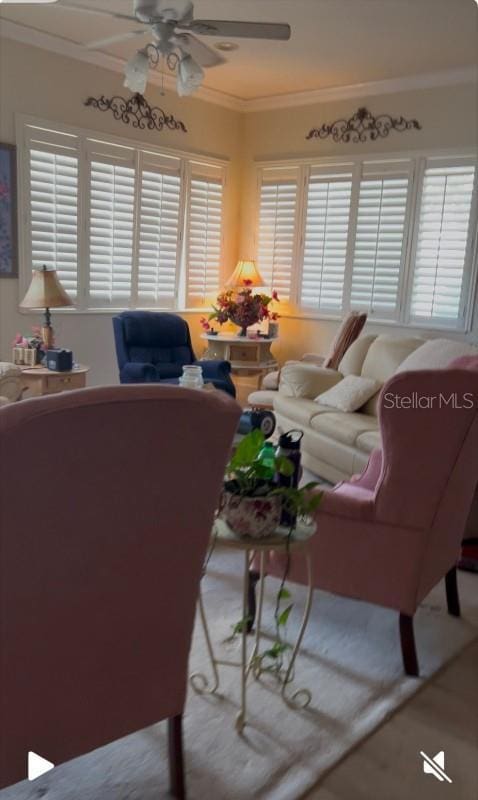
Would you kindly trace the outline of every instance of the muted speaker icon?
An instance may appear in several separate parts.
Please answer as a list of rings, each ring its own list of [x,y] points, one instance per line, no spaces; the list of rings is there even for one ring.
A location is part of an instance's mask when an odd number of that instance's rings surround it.
[[[419,752],[423,759],[423,769],[424,773],[433,775],[436,778],[441,782],[446,781],[451,784],[453,780],[445,773],[445,756],[444,751],[440,751],[432,758],[422,751]]]

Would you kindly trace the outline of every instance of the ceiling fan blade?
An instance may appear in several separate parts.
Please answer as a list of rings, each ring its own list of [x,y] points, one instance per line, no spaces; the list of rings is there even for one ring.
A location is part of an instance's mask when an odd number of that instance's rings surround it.
[[[124,42],[139,36],[148,33],[147,29],[140,29],[142,30],[131,31],[131,32],[119,34],[91,42],[86,45],[86,50],[95,50],[112,44]]]
[[[201,66],[206,68],[216,66],[225,63],[225,59],[217,52],[191,34],[183,33],[175,36],[172,41],[176,43],[183,50],[192,56],[193,59]]]
[[[216,20],[195,20],[183,27],[198,34],[214,36],[250,38],[278,40],[289,40],[291,35],[291,29],[289,24],[245,22],[240,21]]]
[[[59,7],[77,11],[90,13],[95,15],[111,17],[121,19],[125,19],[131,21],[138,22],[137,17],[110,11],[102,10],[87,6],[75,2],[71,2],[61,2]]]

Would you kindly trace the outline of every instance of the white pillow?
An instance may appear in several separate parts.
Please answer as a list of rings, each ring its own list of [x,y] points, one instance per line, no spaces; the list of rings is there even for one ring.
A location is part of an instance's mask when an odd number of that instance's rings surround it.
[[[315,399],[317,403],[346,412],[352,412],[357,410],[363,406],[381,387],[381,383],[373,379],[365,377],[353,375],[348,375],[330,389],[318,395]]]

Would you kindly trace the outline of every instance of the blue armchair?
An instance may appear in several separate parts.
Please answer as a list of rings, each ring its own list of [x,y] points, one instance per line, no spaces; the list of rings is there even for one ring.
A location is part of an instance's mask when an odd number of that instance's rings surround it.
[[[113,318],[115,343],[121,383],[153,383],[160,382],[177,384],[182,373],[183,366],[197,363],[192,347],[188,324],[177,314],[141,311],[126,311]],[[218,388],[235,397],[235,388],[230,376],[231,367],[228,361],[205,361],[198,362],[202,368],[205,381],[212,383]]]

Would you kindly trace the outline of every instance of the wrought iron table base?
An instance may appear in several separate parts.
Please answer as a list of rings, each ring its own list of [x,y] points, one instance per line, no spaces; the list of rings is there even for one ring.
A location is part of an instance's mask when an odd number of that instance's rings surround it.
[[[261,628],[264,596],[265,572],[265,550],[260,551],[260,567],[258,593],[257,615],[252,652],[248,658],[248,628],[247,621],[249,609],[249,571],[255,552],[253,548],[244,550],[244,564],[241,639],[241,661],[222,660],[216,657],[212,643],[201,590],[199,594],[199,611],[212,672],[212,683],[204,673],[198,672],[191,675],[190,680],[193,689],[199,694],[214,694],[220,687],[219,666],[227,666],[241,668],[241,706],[234,725],[240,734],[246,725],[247,713],[247,684],[250,673],[258,680],[263,670],[257,664],[262,634]],[[289,685],[293,680],[293,671],[309,618],[313,595],[310,554],[306,549],[304,553],[307,567],[308,583],[307,599],[299,632],[284,677],[279,677],[281,688],[281,696],[287,705],[297,708],[304,708],[308,706],[312,698],[310,690],[306,688],[297,689],[290,697],[287,691]]]

